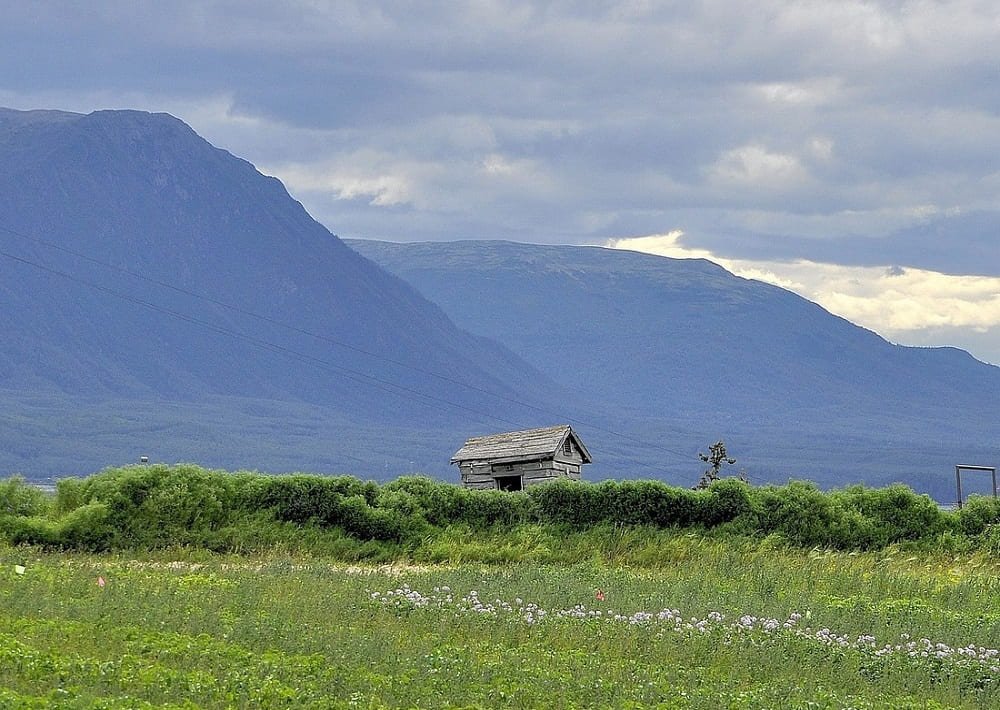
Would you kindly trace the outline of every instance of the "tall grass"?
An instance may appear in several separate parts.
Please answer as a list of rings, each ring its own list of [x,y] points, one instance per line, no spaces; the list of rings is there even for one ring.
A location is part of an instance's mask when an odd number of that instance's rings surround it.
[[[600,543],[609,559],[574,565],[510,564],[485,567],[477,564],[353,568],[311,555],[228,556],[195,549],[119,554],[48,553],[0,546],[0,706],[7,707],[361,707],[494,707],[867,708],[996,707],[1000,699],[999,676],[986,664],[900,653],[878,656],[853,642],[860,636],[874,636],[878,644],[899,644],[902,635],[956,646],[1000,647],[1000,592],[997,560],[985,555],[909,555],[898,549],[861,553],[790,549],[761,541],[645,527],[601,525],[569,534],[579,548]],[[562,539],[546,527],[517,527],[510,544],[536,550]],[[803,616],[795,629],[735,631],[734,624],[743,616],[784,620],[794,613]],[[640,616],[664,609],[678,609],[684,621],[722,617],[700,631]],[[656,570],[610,564],[636,549],[653,550],[660,553]],[[822,628],[849,639],[847,646],[816,641]]]

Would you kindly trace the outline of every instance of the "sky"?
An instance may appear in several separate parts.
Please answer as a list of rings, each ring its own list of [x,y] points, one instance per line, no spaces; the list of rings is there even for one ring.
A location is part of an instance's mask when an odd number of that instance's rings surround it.
[[[118,107],[170,112],[208,139],[279,178],[312,215],[339,236],[399,241],[481,239],[613,246],[672,256],[710,258],[738,274],[782,285],[898,343],[961,346],[987,362],[1000,363],[1000,15],[995,2],[855,2],[851,0],[720,2],[411,2],[295,0],[19,2],[0,0],[0,106],[81,111]]]

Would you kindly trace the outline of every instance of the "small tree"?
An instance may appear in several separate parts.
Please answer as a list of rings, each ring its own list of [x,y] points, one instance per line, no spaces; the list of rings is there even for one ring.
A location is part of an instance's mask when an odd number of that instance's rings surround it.
[[[695,489],[702,489],[707,488],[714,482],[721,478],[721,470],[724,464],[733,465],[736,463],[736,459],[728,456],[724,441],[720,440],[709,446],[709,454],[699,453],[698,455],[702,462],[709,464],[709,468],[704,471]]]

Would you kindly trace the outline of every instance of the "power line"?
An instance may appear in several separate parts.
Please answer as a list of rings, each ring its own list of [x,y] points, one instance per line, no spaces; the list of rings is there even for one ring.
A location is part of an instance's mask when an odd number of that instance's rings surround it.
[[[516,428],[521,424],[495,415],[481,412],[475,409],[364,373],[328,362],[319,358],[196,318],[187,314],[176,311],[86,280],[40,263],[0,250],[1,256],[109,295],[171,317],[206,328],[214,332],[240,339],[250,344],[335,373],[359,384],[368,385],[403,398],[414,396],[488,418]],[[628,462],[655,470],[660,470],[651,464],[626,457],[620,457]]]
[[[601,432],[629,442],[689,460],[691,455],[640,439],[627,433],[614,430],[583,419],[564,416],[560,413],[466,382],[358,347],[323,334],[319,334],[279,320],[161,280],[103,261],[61,245],[0,225],[0,230],[10,234],[60,251],[94,264],[173,291],[279,327],[309,337],[436,378],[442,381],[472,390],[527,409]],[[389,385],[409,389],[392,383],[388,383],[363,373],[357,374]],[[516,426],[520,426],[493,415],[484,415],[498,421]],[[482,414],[462,405],[449,403],[466,410]],[[408,390],[420,396],[434,398],[415,390]],[[88,282],[84,284],[102,290],[108,290]],[[262,341],[270,348],[283,347]],[[59,274],[82,283],[69,274]],[[121,295],[128,300],[139,302],[131,297]],[[220,328],[206,322],[207,327]],[[328,367],[343,367],[327,363]],[[50,269],[37,264],[31,264],[41,268]],[[160,308],[153,305],[143,303],[149,307]]]
[[[501,394],[404,362],[389,357],[381,353],[373,352],[331,337],[310,331],[217,299],[208,295],[189,290],[110,263],[105,262],[61,245],[15,231],[0,225],[0,230],[21,238],[26,239],[63,252],[86,261],[197,299],[203,300],[212,304],[255,319],[353,351],[366,356],[378,359],[431,376],[450,383],[455,384],[516,403],[523,404]]]
[[[265,349],[336,372],[353,381],[374,386],[379,389],[400,396],[406,393],[482,416],[487,416],[506,424],[517,426],[514,422],[493,415],[485,414],[469,407],[355,370],[258,338],[196,318],[187,314],[176,311],[80,278],[73,275],[0,250],[0,255],[107,294],[166,315],[200,326],[221,334],[228,335]]]

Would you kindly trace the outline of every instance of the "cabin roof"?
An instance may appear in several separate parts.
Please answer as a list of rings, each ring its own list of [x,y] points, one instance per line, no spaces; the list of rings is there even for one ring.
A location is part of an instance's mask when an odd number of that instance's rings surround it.
[[[590,454],[578,436],[568,424],[550,427],[500,433],[470,438],[451,458],[452,464],[470,460],[511,461],[527,461],[555,457],[565,440],[570,436],[582,454],[583,463],[591,463]]]

